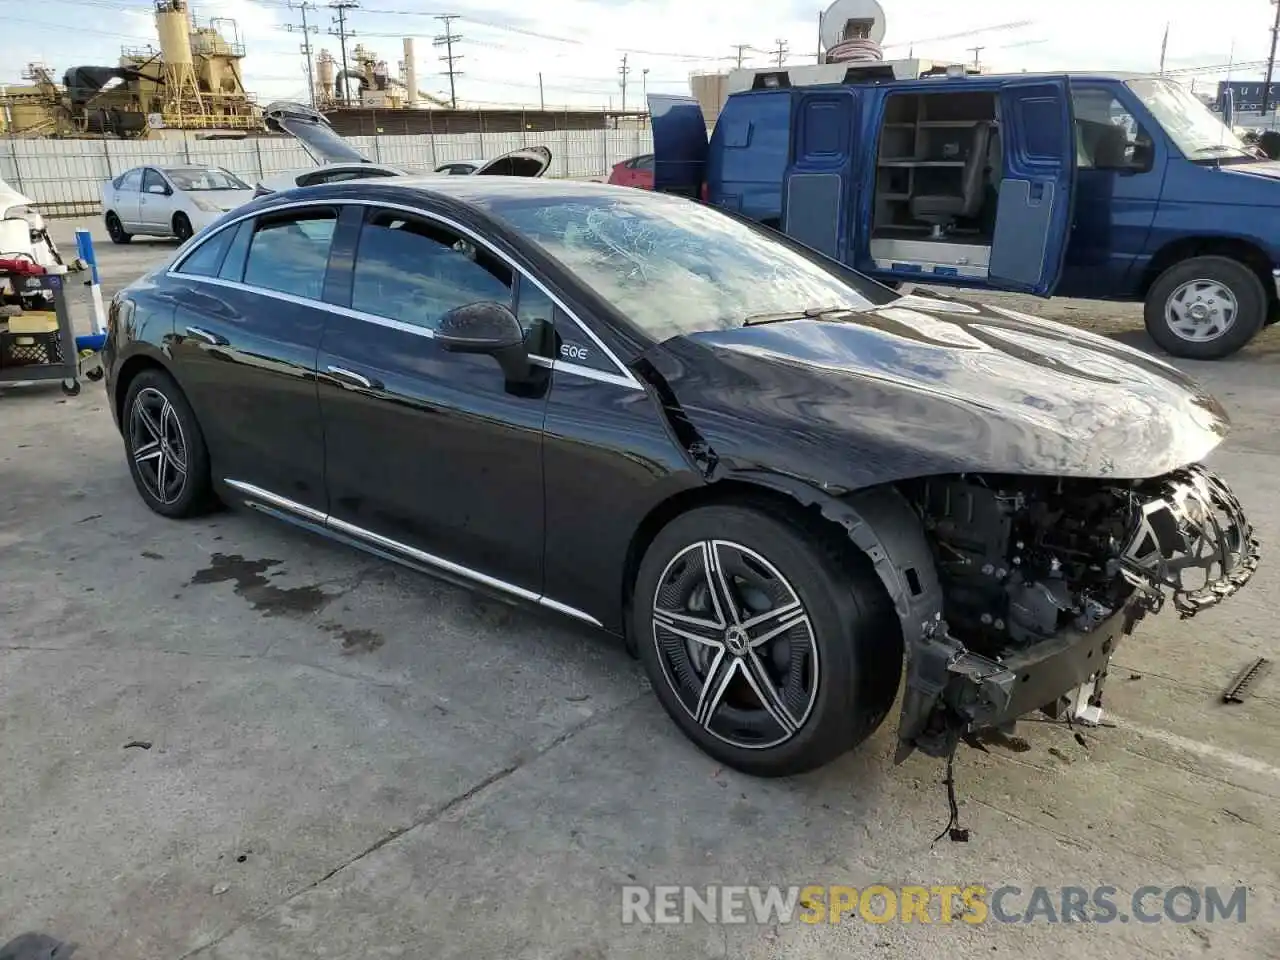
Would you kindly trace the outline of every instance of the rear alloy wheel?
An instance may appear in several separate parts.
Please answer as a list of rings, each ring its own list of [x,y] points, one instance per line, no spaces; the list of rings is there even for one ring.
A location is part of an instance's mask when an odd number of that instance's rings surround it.
[[[173,231],[178,240],[183,243],[193,235],[193,227],[187,215],[180,212],[174,215],[173,222]]]
[[[176,518],[191,516],[206,512],[212,501],[207,454],[202,434],[187,400],[170,376],[160,370],[148,370],[139,374],[130,385],[125,404],[124,437],[131,473],[139,493],[150,508],[161,515]]]
[[[756,508],[726,505],[700,508],[678,517],[658,534],[641,564],[633,601],[632,630],[642,660],[663,706],[689,737],[719,762],[759,776],[785,776],[819,767],[868,737],[883,718],[896,695],[901,662],[896,623],[884,621],[887,601],[878,583],[869,581],[838,545]],[[875,648],[875,664],[862,663]]]
[[[109,236],[113,243],[118,244],[127,244],[132,240],[132,236],[125,231],[122,224],[117,215],[113,212],[109,212],[104,219]]]
[[[1262,283],[1248,266],[1227,257],[1207,256],[1186,260],[1166,270],[1151,287],[1146,301],[1145,321],[1149,334],[1165,350],[1174,356],[1206,360],[1226,357],[1246,345],[1264,325],[1267,317],[1268,302]]]

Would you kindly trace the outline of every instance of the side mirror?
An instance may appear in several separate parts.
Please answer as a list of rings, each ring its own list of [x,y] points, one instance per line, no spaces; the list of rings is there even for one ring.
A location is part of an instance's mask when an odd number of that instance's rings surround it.
[[[164,195],[168,195],[170,192],[169,188],[163,185],[154,184],[147,187],[147,192],[151,194]]]
[[[435,332],[435,339],[447,351],[460,353],[487,354],[496,358],[508,382],[521,382],[529,376],[530,364],[521,324],[509,308],[497,302],[481,301],[454,308],[442,316]]]

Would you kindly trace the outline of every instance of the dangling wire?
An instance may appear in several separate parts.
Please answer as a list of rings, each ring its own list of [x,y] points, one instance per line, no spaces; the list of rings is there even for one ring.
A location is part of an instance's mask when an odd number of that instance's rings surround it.
[[[947,758],[946,775],[944,782],[947,789],[947,795],[950,816],[947,824],[943,831],[933,840],[933,845],[944,837],[948,837],[953,842],[968,842],[970,837],[970,830],[959,825],[959,811],[955,787],[954,772],[954,765],[955,757],[958,746],[958,742],[952,746]]]

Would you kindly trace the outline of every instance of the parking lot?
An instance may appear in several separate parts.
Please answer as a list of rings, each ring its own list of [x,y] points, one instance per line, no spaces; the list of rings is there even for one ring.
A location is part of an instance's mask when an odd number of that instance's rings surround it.
[[[757,781],[718,767],[680,735],[651,694],[641,669],[614,640],[551,615],[505,606],[244,511],[181,524],[151,514],[136,494],[99,383],[68,399],[55,386],[0,389],[0,625],[0,944],[29,933],[76,945],[74,957],[343,957],[520,958],[940,956],[1280,957],[1280,674],[1272,673],[1242,705],[1221,705],[1219,692],[1252,657],[1276,658],[1280,580],[1273,546],[1280,540],[1280,328],[1271,328],[1232,360],[1183,364],[1225,402],[1236,428],[1212,461],[1244,502],[1263,542],[1263,567],[1234,600],[1185,622],[1168,609],[1119,649],[1108,689],[1108,726],[1079,734],[1053,723],[1021,723],[1016,737],[960,750],[955,773],[967,843],[933,842],[948,820],[943,764],[920,755],[894,767],[895,725],[891,720],[860,750],[815,774],[785,781]],[[1141,887],[1247,888],[1246,920],[1079,923],[872,923],[853,915],[838,924],[623,924],[621,889],[626,885],[980,885],[989,888],[1118,887],[1121,902]],[[1146,345],[1139,307],[1022,298],[1016,306]],[[113,247],[94,224],[106,297],[173,251],[165,241]],[[63,250],[74,250],[71,222],[54,224]],[[78,325],[88,329],[88,296],[75,290]]]

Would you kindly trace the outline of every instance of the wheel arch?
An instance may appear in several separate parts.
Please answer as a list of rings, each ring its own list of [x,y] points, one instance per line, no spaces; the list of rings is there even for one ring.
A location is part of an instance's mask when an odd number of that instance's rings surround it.
[[[646,550],[661,529],[681,514],[702,506],[725,503],[752,504],[777,511],[837,538],[854,549],[852,555],[862,557],[876,576],[891,601],[901,627],[901,640],[905,649],[929,635],[942,616],[942,588],[923,527],[908,501],[894,485],[888,484],[837,496],[802,480],[772,473],[738,474],[674,494],[653,507],[638,526],[628,546],[623,568],[622,598],[623,623],[629,623],[635,581]],[[627,647],[634,653],[635,639],[625,630]]]
[[[1185,260],[1205,256],[1222,256],[1244,264],[1260,280],[1273,313],[1277,304],[1277,294],[1272,273],[1273,265],[1270,257],[1262,247],[1248,239],[1221,235],[1202,235],[1179,238],[1167,243],[1157,251],[1145,269],[1139,292],[1144,301],[1157,279],[1169,268]]]
[[[173,373],[160,357],[150,352],[137,352],[126,358],[121,363],[113,381],[111,401],[116,415],[116,423],[124,424],[124,411],[123,406],[131,383],[141,373],[148,369],[157,369],[173,377]]]

